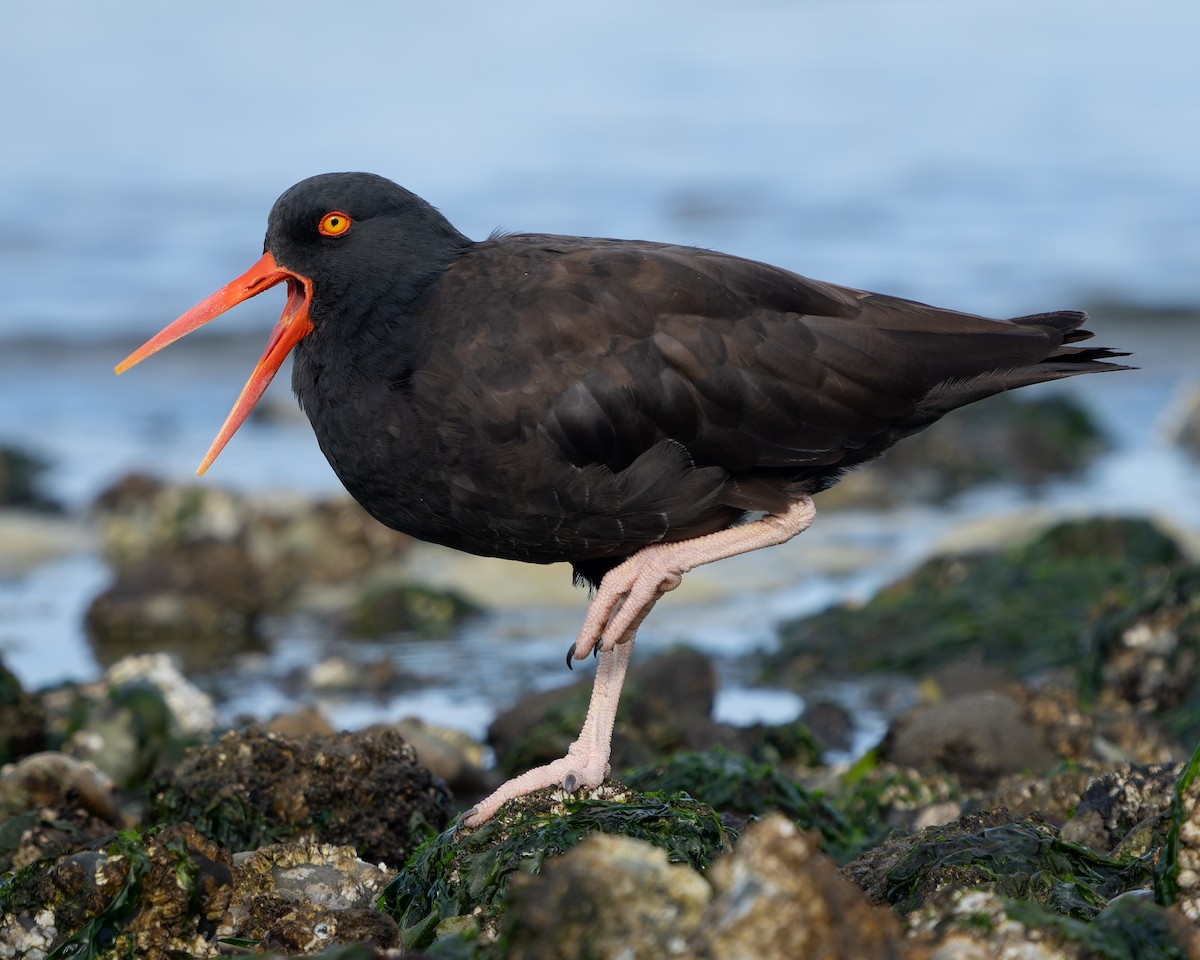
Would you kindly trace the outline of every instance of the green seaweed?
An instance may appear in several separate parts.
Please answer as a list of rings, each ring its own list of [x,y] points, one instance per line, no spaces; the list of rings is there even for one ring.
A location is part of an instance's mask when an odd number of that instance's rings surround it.
[[[928,892],[948,884],[967,887],[991,887],[1000,895],[1013,900],[1034,901],[1054,913],[1090,921],[1119,893],[1148,886],[1153,876],[1152,854],[1142,858],[1104,857],[1080,845],[1061,840],[1056,832],[1030,818],[988,826],[977,832],[920,842],[900,863],[887,872],[888,900],[901,913],[919,908]]]
[[[1093,610],[1103,603],[1127,603],[1137,595],[1148,572],[1182,563],[1180,545],[1146,520],[1124,518],[1090,519],[1059,524],[1028,543],[997,552],[937,557],[883,590],[862,607],[838,606],[780,627],[781,649],[766,658],[765,669],[782,682],[803,685],[811,678],[796,674],[794,665],[818,662],[830,672],[923,671],[970,652],[1016,676],[1041,668],[1076,664],[1082,632]]]
[[[1189,761],[1178,778],[1172,796],[1170,808],[1170,823],[1165,844],[1161,851],[1155,873],[1154,882],[1155,900],[1160,904],[1166,906],[1174,904],[1178,895],[1177,882],[1180,869],[1178,859],[1180,841],[1179,831],[1187,821],[1187,811],[1185,805],[1185,797],[1200,772],[1200,744],[1197,745]]]
[[[1173,929],[1170,916],[1147,897],[1123,897],[1115,900],[1091,922],[1054,913],[1028,901],[1012,901],[1007,904],[1006,911],[1011,918],[1032,929],[1052,931],[1064,940],[1080,944],[1092,960],[1187,960],[1190,954]]]
[[[472,932],[495,923],[500,916],[511,876],[517,872],[538,873],[549,858],[566,852],[595,831],[643,839],[665,850],[670,860],[704,870],[716,855],[728,849],[730,834],[710,808],[685,795],[635,794],[620,800],[565,798],[560,807],[520,803],[474,831],[465,831],[458,824],[421,844],[380,898],[379,907],[397,919],[406,949],[422,948],[432,944],[440,932],[452,932],[451,940],[462,936],[462,922],[454,923],[455,918],[469,918]]]
[[[827,849],[840,850],[853,845],[852,828],[835,809],[768,764],[756,762],[718,746],[707,751],[679,753],[662,763],[635,768],[623,773],[622,782],[633,789],[657,788],[667,793],[690,795],[720,812],[756,816],[778,810],[803,829],[820,831]]]

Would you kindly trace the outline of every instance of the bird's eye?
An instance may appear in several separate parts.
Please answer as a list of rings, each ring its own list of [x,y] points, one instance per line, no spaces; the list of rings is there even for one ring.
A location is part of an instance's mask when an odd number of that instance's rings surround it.
[[[326,236],[339,236],[345,233],[350,227],[352,222],[349,216],[340,211],[331,211],[323,216],[320,221],[318,227],[319,232]]]

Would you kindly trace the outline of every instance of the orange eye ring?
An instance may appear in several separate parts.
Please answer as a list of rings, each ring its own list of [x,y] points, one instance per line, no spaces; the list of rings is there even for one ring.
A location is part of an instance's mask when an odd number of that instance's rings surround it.
[[[318,231],[323,235],[333,237],[339,236],[347,232],[352,222],[348,215],[340,211],[331,211],[323,216],[318,225]]]

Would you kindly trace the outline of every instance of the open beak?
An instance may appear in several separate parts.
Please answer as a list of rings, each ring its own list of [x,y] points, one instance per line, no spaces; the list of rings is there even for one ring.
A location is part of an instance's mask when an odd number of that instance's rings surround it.
[[[115,367],[115,372],[119,374],[235,306],[284,281],[288,284],[288,298],[281,318],[268,339],[265,350],[197,471],[202,476],[244,421],[271,381],[291,349],[314,328],[309,316],[313,284],[309,278],[280,267],[269,252],[244,274],[215,292],[174,321]]]

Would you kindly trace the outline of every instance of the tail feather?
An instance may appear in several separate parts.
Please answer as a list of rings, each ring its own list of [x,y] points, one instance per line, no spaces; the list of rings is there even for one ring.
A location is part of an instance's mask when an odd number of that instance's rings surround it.
[[[937,417],[964,405],[1007,390],[1083,374],[1137,369],[1127,365],[1109,362],[1115,358],[1129,356],[1128,352],[1102,347],[1073,347],[1064,345],[1090,339],[1094,334],[1082,326],[1088,319],[1086,313],[1078,311],[1060,311],[1013,318],[1008,322],[1022,326],[1050,328],[1061,334],[1063,345],[1036,362],[1014,367],[997,369],[975,376],[944,381],[936,386],[923,400],[920,407],[923,414]]]

